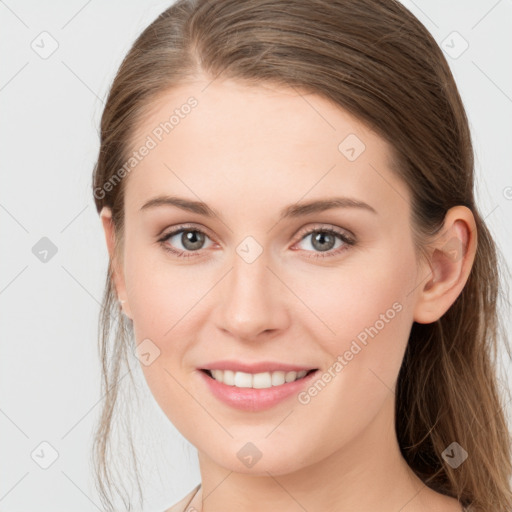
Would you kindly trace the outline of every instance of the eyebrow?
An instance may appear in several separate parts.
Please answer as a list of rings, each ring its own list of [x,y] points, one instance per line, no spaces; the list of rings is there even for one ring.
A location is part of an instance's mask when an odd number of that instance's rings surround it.
[[[371,206],[364,202],[353,198],[343,197],[334,197],[324,199],[292,204],[282,209],[280,213],[279,220],[290,218],[295,218],[336,208],[356,208],[369,211],[377,215],[377,211]],[[221,214],[203,202],[172,196],[157,196],[144,203],[140,210],[145,210],[165,206],[173,206],[183,210],[205,216],[210,218],[217,217],[222,220]]]

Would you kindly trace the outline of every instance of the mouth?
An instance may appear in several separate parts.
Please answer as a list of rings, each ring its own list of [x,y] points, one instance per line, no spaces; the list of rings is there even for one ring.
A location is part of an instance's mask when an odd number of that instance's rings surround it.
[[[251,373],[226,369],[225,370],[217,369],[201,369],[209,378],[227,386],[239,388],[265,389],[282,386],[286,384],[295,382],[304,379],[317,370],[317,369],[294,371],[276,371],[255,373]]]

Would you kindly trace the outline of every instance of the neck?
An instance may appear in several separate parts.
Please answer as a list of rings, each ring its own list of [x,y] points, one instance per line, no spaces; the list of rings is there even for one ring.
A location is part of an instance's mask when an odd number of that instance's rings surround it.
[[[249,512],[278,509],[282,512],[290,512],[299,510],[345,512],[378,510],[382,512],[402,510],[409,512],[426,510],[421,495],[426,486],[414,474],[401,455],[394,428],[394,395],[390,394],[390,398],[367,428],[337,450],[315,462],[294,470],[273,473],[260,467],[258,475],[235,472],[221,466],[199,451],[199,459],[202,483],[203,512],[216,512],[220,510],[227,512],[243,510]],[[301,454],[297,453],[296,461],[301,461]]]

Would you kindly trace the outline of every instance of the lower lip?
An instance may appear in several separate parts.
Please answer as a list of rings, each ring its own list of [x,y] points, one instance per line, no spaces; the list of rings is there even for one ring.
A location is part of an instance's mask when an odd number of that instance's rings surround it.
[[[224,403],[240,410],[256,412],[268,409],[289,398],[290,396],[298,394],[311,380],[316,375],[317,371],[312,372],[302,379],[269,388],[260,389],[250,388],[241,388],[224,384],[212,378],[203,371],[199,370],[199,372],[213,394]]]

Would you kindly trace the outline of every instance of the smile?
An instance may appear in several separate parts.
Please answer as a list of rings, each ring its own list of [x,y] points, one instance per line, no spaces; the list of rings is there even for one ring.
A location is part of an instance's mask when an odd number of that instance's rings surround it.
[[[319,369],[302,369],[293,370],[289,368],[285,371],[269,368],[270,371],[263,372],[261,366],[256,373],[231,369],[226,363],[224,369],[201,369],[197,372],[206,386],[207,390],[223,403],[233,408],[254,413],[270,409],[291,399],[308,386]]]
[[[315,370],[289,371],[279,371],[256,373],[249,373],[240,371],[215,369],[213,370],[202,370],[213,379],[228,386],[233,386],[239,388],[245,388],[264,389],[283,385],[303,378]]]

